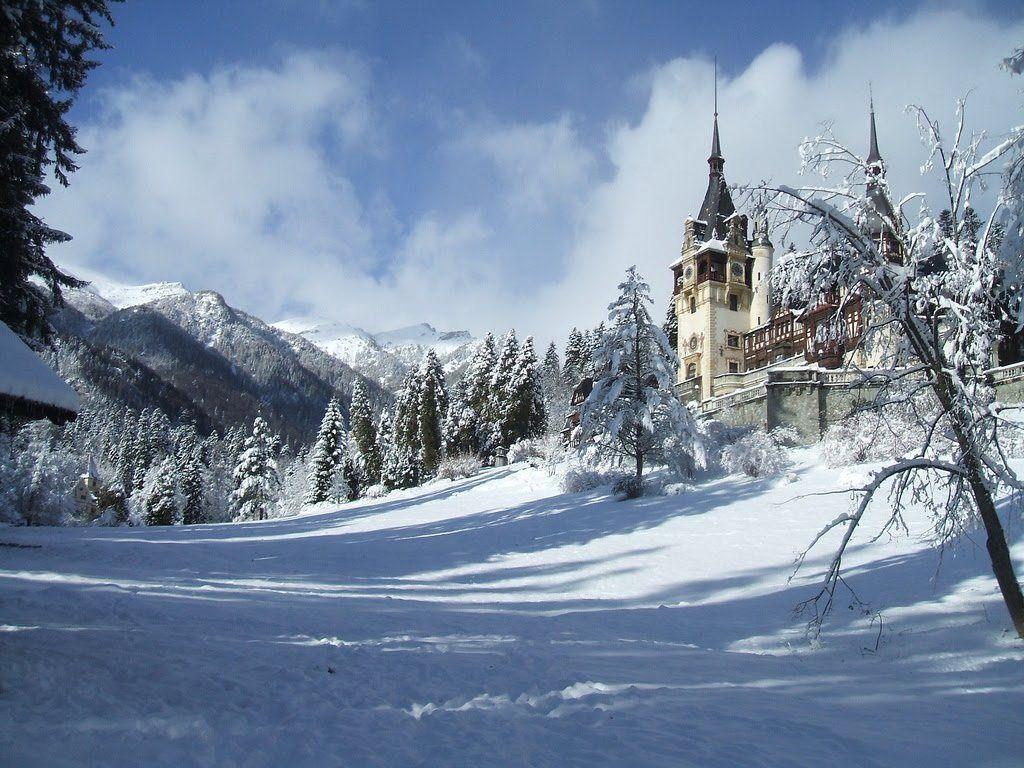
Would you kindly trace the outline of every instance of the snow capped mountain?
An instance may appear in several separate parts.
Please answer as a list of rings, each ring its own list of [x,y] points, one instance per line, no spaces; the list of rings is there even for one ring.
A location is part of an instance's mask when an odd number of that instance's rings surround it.
[[[280,331],[301,336],[321,349],[364,375],[376,380],[387,389],[396,389],[408,371],[422,362],[429,349],[434,349],[448,373],[456,373],[462,369],[476,347],[476,339],[467,331],[442,332],[425,323],[373,334],[360,328],[336,321],[320,318],[292,318],[272,324]]]
[[[143,305],[163,298],[186,295],[190,292],[179,282],[160,282],[138,285],[126,285],[93,271],[76,267],[71,270],[76,276],[90,282],[84,288],[77,290],[74,294],[88,293],[101,299],[117,309]]]
[[[350,365],[358,363],[368,354],[379,353],[383,351],[374,337],[363,329],[341,322],[317,318],[294,318],[273,323],[273,327],[285,332],[303,336],[329,354]]]
[[[425,350],[432,347],[439,355],[450,353],[474,340],[472,336],[466,331],[440,332],[430,325],[425,323],[376,334],[375,338],[380,345],[387,349],[398,350],[417,347]]]
[[[477,345],[477,340],[467,331],[440,331],[426,322],[375,334],[343,322],[320,317],[299,317],[283,320],[268,326],[258,319],[229,306],[221,295],[213,291],[190,291],[178,282],[159,282],[133,286],[116,281],[94,271],[74,268],[71,273],[90,282],[84,288],[65,290],[66,301],[87,322],[79,324],[78,333],[89,333],[89,324],[96,325],[112,315],[135,308],[144,308],[157,312],[185,331],[202,345],[218,351],[237,364],[236,355],[246,356],[256,346],[272,342],[298,356],[305,367],[314,366],[330,380],[338,376],[334,368],[339,364],[380,384],[386,390],[397,390],[408,371],[421,364],[429,349],[434,349],[446,371],[454,379],[461,375]],[[259,370],[263,367],[256,359],[250,364]],[[67,322],[77,322],[70,315]]]
[[[267,325],[262,320],[230,306],[218,292],[202,290],[191,292],[178,283],[158,283],[130,287],[95,274],[80,274],[90,285],[65,291],[66,306],[58,323],[65,342],[76,351],[76,373],[87,391],[133,408],[159,407],[173,417],[180,415],[202,426],[220,428],[250,424],[257,413],[262,413],[277,433],[288,439],[303,441],[314,435],[329,397],[339,395],[345,408],[359,372],[300,335]],[[372,376],[368,382],[371,399],[387,398]],[[187,413],[179,406],[164,408],[165,404],[189,403],[197,413]],[[120,384],[134,376],[140,382],[130,390]],[[119,378],[115,372],[118,367],[127,372]]]

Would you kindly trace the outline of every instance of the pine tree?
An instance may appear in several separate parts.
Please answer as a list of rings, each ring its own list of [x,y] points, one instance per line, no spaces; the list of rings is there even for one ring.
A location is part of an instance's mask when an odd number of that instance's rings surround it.
[[[402,389],[397,398],[389,436],[387,452],[384,457],[382,481],[388,488],[406,488],[418,485],[422,479],[421,448],[419,425],[419,400],[421,385],[418,370],[413,370],[407,375]]]
[[[496,346],[492,333],[488,332],[471,360],[466,378],[466,384],[464,402],[482,419],[486,414],[491,393],[492,381],[497,360]]]
[[[605,322],[601,321],[595,328],[587,332],[584,337],[580,368],[581,372],[581,378],[594,376],[595,372],[595,357],[598,351],[602,348],[607,332]]]
[[[147,526],[166,526],[175,524],[178,516],[177,490],[175,480],[176,466],[170,458],[163,460],[158,466],[156,480],[146,500],[145,509],[145,522]]]
[[[678,350],[678,318],[676,314],[675,303],[675,297],[670,295],[665,321],[662,327],[672,350]]]
[[[136,437],[138,429],[138,418],[135,411],[128,409],[125,413],[119,437],[117,451],[114,466],[121,483],[122,490],[126,496],[131,494],[134,487],[137,442]]]
[[[280,483],[276,463],[273,457],[274,438],[270,433],[268,424],[261,416],[257,416],[254,421],[252,434],[245,440],[245,446],[239,458],[233,474],[235,489],[232,495],[232,504],[237,520],[267,519]]]
[[[48,318],[51,303],[60,304],[62,287],[83,284],[57,268],[45,252],[46,245],[70,240],[67,234],[51,228],[31,211],[37,200],[50,192],[44,178],[48,171],[63,185],[68,186],[68,175],[78,168],[73,156],[84,152],[75,139],[75,130],[65,119],[90,70],[98,65],[88,54],[109,47],[104,41],[100,25],[113,22],[104,0],[64,0],[60,2],[40,2],[36,0],[5,0],[0,19],[0,148],[0,265],[0,320],[25,337],[47,338],[50,333]],[[49,295],[31,280],[38,279],[49,289]]]
[[[544,361],[541,367],[540,379],[544,400],[544,407],[547,414],[547,430],[553,433],[558,431],[561,427],[569,401],[569,391],[564,383],[558,353],[555,344],[551,342],[546,352]]]
[[[518,440],[542,435],[546,426],[546,418],[542,393],[539,380],[537,360],[533,347],[533,337],[528,337],[518,351],[512,371],[504,383],[497,401],[503,405],[502,418],[497,422],[501,432],[502,444],[507,447]]]
[[[422,369],[417,412],[421,462],[424,473],[429,476],[435,472],[441,460],[443,452],[443,424],[449,404],[444,372],[434,350],[429,349]]]
[[[478,428],[479,421],[475,413],[465,400],[464,394],[460,390],[452,394],[443,426],[443,442],[446,454],[450,456],[474,453],[478,451]]]
[[[332,397],[326,409],[312,452],[306,503],[313,504],[331,500],[338,472],[344,461],[344,450],[346,435],[340,405],[336,397]]]
[[[202,468],[197,436],[193,427],[184,431],[176,453],[177,474],[182,498],[182,523],[189,525],[205,522],[205,512],[203,506]]]
[[[583,376],[584,344],[583,334],[575,327],[570,332],[565,351],[562,373],[564,382],[569,389],[575,388]]]
[[[377,441],[377,432],[374,424],[372,411],[363,381],[361,379],[356,381],[353,391],[349,414],[351,435],[355,442],[359,460],[361,477],[366,484],[373,485],[380,482],[382,458]]]
[[[487,417],[487,421],[495,425],[501,435],[501,444],[508,447],[506,426],[514,419],[514,413],[518,405],[511,382],[519,360],[520,351],[515,329],[510,329],[503,342],[491,381],[491,393]]]
[[[620,295],[609,307],[609,318],[615,323],[596,355],[595,367],[601,373],[581,410],[582,447],[595,446],[613,459],[630,461],[633,465],[638,490],[645,463],[666,458],[670,449],[692,461],[699,461],[700,441],[694,421],[688,409],[679,401],[674,389],[678,360],[662,329],[652,321],[647,306],[651,301],[649,287],[634,267],[630,267],[624,282],[619,285]]]

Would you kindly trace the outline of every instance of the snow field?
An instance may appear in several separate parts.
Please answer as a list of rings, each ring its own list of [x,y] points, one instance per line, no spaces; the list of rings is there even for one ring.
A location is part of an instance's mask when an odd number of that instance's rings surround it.
[[[814,450],[802,450],[790,478],[709,480],[680,495],[616,502],[603,490],[569,496],[542,470],[516,466],[334,508],[323,504],[300,517],[254,523],[154,529],[0,528],[0,754],[7,765],[629,766],[1024,765],[1024,646],[1012,638],[981,541],[947,552],[936,576],[939,555],[913,536],[857,545],[848,563],[851,585],[872,611],[845,599],[819,642],[808,643],[791,608],[809,595],[829,551],[828,541],[788,583],[797,551],[849,501],[845,495],[808,498],[807,494],[837,488],[839,471],[818,465]],[[1019,514],[1008,509],[1017,560],[1024,561]]]

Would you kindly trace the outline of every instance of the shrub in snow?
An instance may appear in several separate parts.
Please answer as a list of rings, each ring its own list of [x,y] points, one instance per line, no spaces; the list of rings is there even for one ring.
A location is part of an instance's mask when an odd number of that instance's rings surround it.
[[[607,476],[603,473],[586,467],[574,466],[568,468],[563,474],[560,481],[560,489],[566,493],[579,493],[591,490],[607,483]]]
[[[634,499],[640,497],[643,493],[643,480],[633,475],[620,477],[613,483],[612,490],[616,497],[621,500]]]
[[[480,469],[481,464],[478,458],[469,454],[458,455],[447,457],[441,461],[437,469],[436,476],[440,479],[454,480],[471,477]]]
[[[678,496],[682,495],[688,491],[689,487],[686,483],[676,482],[665,483],[661,488],[661,495],[668,496]]]
[[[387,487],[380,483],[367,487],[363,492],[363,498],[374,499],[381,498],[387,495],[389,491]]]
[[[725,448],[722,453],[722,465],[729,473],[741,473],[753,477],[765,477],[779,473],[790,463],[786,450],[775,437],[773,433],[769,433],[759,430],[746,435]]]
[[[894,405],[881,410],[871,410],[854,413],[827,429],[821,441],[821,454],[824,462],[829,466],[840,467],[866,462],[887,461],[911,455],[916,452],[925,441],[925,432],[921,422],[913,415],[908,407]]]
[[[528,461],[540,466],[551,468],[565,457],[565,448],[560,435],[546,435],[542,437],[524,439],[513,443],[508,452],[508,460],[509,464]]]

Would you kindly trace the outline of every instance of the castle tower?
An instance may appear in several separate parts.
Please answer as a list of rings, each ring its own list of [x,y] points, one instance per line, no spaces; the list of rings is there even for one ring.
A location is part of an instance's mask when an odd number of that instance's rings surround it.
[[[769,275],[773,265],[774,248],[769,236],[767,219],[762,215],[757,218],[754,223],[753,242],[751,251],[753,258],[752,276],[753,296],[750,312],[750,324],[752,329],[759,327],[769,322],[773,308],[771,298]]]
[[[683,397],[705,399],[715,394],[715,377],[743,372],[743,336],[751,327],[751,307],[754,296],[753,275],[755,261],[747,235],[747,217],[736,212],[724,175],[724,157],[722,153],[716,110],[714,118],[707,189],[697,219],[687,218],[680,258],[673,263],[675,309],[679,325],[678,350],[681,364],[679,374]],[[772,257],[762,252],[762,263]]]

